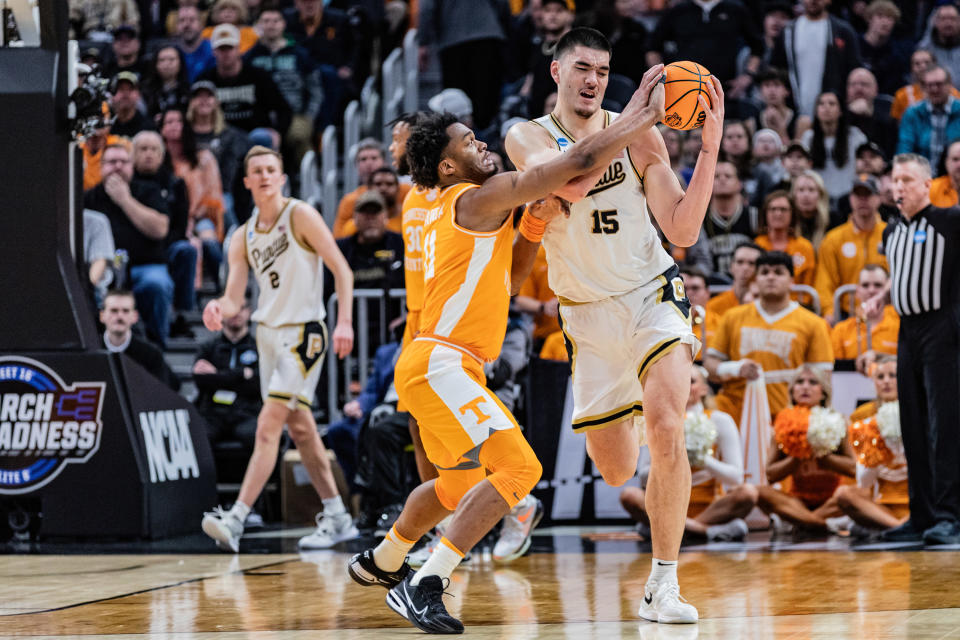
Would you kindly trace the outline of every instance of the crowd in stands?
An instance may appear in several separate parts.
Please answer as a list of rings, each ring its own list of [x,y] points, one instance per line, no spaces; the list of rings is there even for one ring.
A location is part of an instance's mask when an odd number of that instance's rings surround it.
[[[550,64],[555,42],[575,25],[603,31],[614,48],[604,107],[616,111],[626,103],[649,64],[693,59],[710,69],[726,86],[726,121],[712,197],[698,242],[687,248],[665,245],[680,265],[703,345],[700,358],[718,394],[712,402],[739,427],[744,390],[763,367],[772,415],[793,406],[829,404],[828,372],[837,360],[854,360],[864,373],[878,354],[896,355],[899,319],[891,306],[869,316],[854,309],[886,283],[888,265],[878,249],[887,221],[898,215],[891,193],[890,164],[895,153],[917,152],[935,167],[931,198],[936,207],[957,205],[960,177],[960,9],[955,2],[804,0],[436,0],[365,2],[306,0],[70,0],[71,26],[85,64],[98,64],[112,82],[111,123],[83,141],[88,275],[105,323],[108,349],[124,342],[120,330],[135,320],[134,298],[146,331],[125,349],[149,350],[139,343],[149,338],[162,350],[170,336],[190,335],[182,314],[196,308],[197,291],[205,282],[217,289],[227,230],[248,220],[253,205],[243,184],[242,157],[254,143],[282,151],[295,193],[295,168],[306,150],[318,151],[323,127],[342,124],[343,109],[408,29],[417,28],[421,72],[438,62],[443,91],[423,98],[431,110],[452,112],[488,144],[499,166],[511,168],[502,141],[511,124],[548,113],[557,99]],[[400,206],[412,185],[382,144],[368,137],[345,163],[361,186],[341,198],[332,229],[361,289],[404,288]],[[193,374],[214,440],[229,429],[249,440],[255,428],[257,370],[254,340],[243,314],[198,351]],[[376,408],[391,401],[389,389],[402,301],[370,306],[367,334],[371,361],[367,389],[342,407],[344,418],[327,432],[353,487],[362,491],[383,468],[363,442],[386,418]],[[520,397],[512,382],[530,355],[560,361],[568,357],[542,250],[529,279],[515,300],[511,331],[523,354],[487,374]],[[823,529],[826,517],[853,511],[858,494],[838,481],[819,495],[742,489],[742,477],[720,471],[713,477],[734,491],[721,512],[737,519],[756,504],[799,525]],[[673,170],[684,185],[689,181],[700,146],[700,132],[661,128]],[[775,326],[799,338],[787,347],[750,343],[747,328]],[[848,446],[827,464],[834,475],[856,475]],[[643,522],[642,492],[624,497],[627,509]],[[707,388],[696,380],[691,406],[703,406]],[[770,462],[770,480],[798,468]],[[688,529],[704,536],[708,526],[693,513]],[[129,289],[130,294],[105,299],[108,286]],[[835,293],[846,285],[851,293],[835,304]],[[776,378],[778,369],[807,375]],[[820,390],[799,395],[798,385]]]

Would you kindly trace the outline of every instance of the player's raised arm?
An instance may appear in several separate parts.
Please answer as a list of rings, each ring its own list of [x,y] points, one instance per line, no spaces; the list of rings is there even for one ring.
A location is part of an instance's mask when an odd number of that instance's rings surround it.
[[[232,233],[228,256],[228,274],[223,296],[208,303],[203,312],[203,321],[206,328],[212,331],[219,331],[222,327],[222,319],[235,316],[242,308],[248,279],[249,269],[246,253],[245,233],[246,225],[242,225]]]
[[[353,295],[353,272],[337,245],[333,236],[320,215],[313,207],[301,202],[296,207],[291,214],[292,225],[298,238],[304,241],[323,261],[333,274],[337,296],[337,323],[332,336],[333,350],[341,359],[347,356],[353,348],[354,334],[352,323]]]
[[[696,243],[711,196],[715,170],[721,139],[724,114],[724,96],[721,82],[711,75],[712,83],[705,83],[710,100],[710,105],[703,96],[697,97],[701,107],[707,114],[703,128],[702,147],[690,182],[685,193],[671,167],[666,148],[659,131],[654,130],[645,135],[643,140],[631,145],[631,155],[638,160],[644,180],[644,189],[650,209],[668,240],[677,246],[688,247]]]

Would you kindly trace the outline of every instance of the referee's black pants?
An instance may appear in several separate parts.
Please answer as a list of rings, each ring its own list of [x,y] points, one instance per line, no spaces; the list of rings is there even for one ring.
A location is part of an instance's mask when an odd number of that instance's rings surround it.
[[[902,317],[899,333],[897,376],[903,445],[907,462],[911,521],[920,530],[928,528],[941,521],[960,522],[960,328],[952,310],[941,310]]]

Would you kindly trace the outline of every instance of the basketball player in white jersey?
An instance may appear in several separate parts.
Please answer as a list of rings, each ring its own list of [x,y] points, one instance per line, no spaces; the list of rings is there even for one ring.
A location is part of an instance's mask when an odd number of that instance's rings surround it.
[[[343,359],[352,349],[354,337],[352,325],[353,273],[318,212],[306,203],[281,195],[285,179],[280,155],[264,146],[254,146],[244,158],[244,185],[250,190],[256,207],[250,219],[232,234],[228,256],[229,271],[224,296],[208,303],[203,313],[204,326],[214,331],[221,329],[222,319],[231,317],[240,311],[251,268],[259,288],[258,306],[251,319],[258,323],[256,339],[259,354],[261,389],[264,405],[259,415],[254,451],[246,470],[237,501],[228,512],[219,508],[203,517],[202,528],[222,549],[237,552],[245,518],[275,467],[283,428],[286,424],[313,485],[323,502],[324,510],[317,517],[317,531],[299,540],[300,549],[321,549],[359,535],[335,485],[327,454],[319,437],[311,409],[328,342],[323,299],[323,264],[333,272],[338,300],[337,324],[333,334],[333,351]]]
[[[543,239],[548,262],[550,287],[560,298],[560,318],[571,356],[574,404],[573,430],[586,433],[587,452],[608,484],[619,487],[635,474],[641,438],[634,425],[634,415],[644,414],[651,462],[647,493],[654,557],[639,616],[657,622],[697,622],[698,611],[680,598],[675,571],[690,492],[690,471],[683,440],[684,409],[689,390],[691,361],[700,346],[690,327],[690,308],[676,264],[664,250],[648,214],[648,207],[669,241],[680,246],[690,246],[697,240],[711,193],[723,119],[723,93],[719,82],[712,77],[699,101],[706,111],[702,150],[686,194],[671,169],[666,148],[658,130],[653,126],[632,142],[605,168],[571,182],[554,194],[573,202],[570,216],[550,224]],[[558,41],[550,71],[559,88],[555,111],[532,122],[516,124],[508,133],[505,150],[520,170],[541,164],[573,147],[578,140],[605,127],[618,116],[601,108],[610,68],[610,45],[601,33],[577,27]]]

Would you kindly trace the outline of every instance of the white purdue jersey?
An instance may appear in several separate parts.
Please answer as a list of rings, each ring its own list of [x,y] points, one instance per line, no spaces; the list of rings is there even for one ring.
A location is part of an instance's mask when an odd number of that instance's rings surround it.
[[[591,302],[623,294],[650,282],[675,263],[664,249],[648,214],[642,180],[628,150],[624,149],[611,162],[602,178],[586,197],[572,206],[570,218],[558,217],[547,226],[543,241],[549,266],[548,275],[549,286],[559,296],[575,302]],[[556,119],[549,114],[533,121],[550,132],[560,151],[566,151],[575,141]],[[619,114],[604,111],[608,124]]]
[[[257,230],[259,211],[255,208],[245,227],[245,235],[247,259],[259,286],[258,306],[252,317],[253,321],[272,327],[300,324],[322,320],[326,317],[323,302],[323,263],[318,255],[295,238],[292,226],[292,212],[300,201],[290,197],[284,205],[272,227],[267,231]]]

